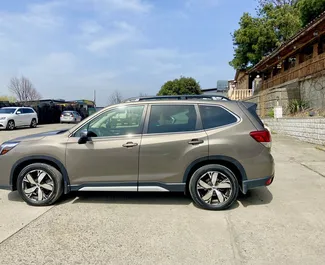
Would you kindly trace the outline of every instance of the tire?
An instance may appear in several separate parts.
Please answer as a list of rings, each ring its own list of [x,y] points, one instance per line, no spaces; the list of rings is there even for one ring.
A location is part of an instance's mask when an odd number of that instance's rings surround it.
[[[14,120],[9,120],[7,124],[7,125],[6,129],[9,130],[14,130],[15,128],[15,124]]]
[[[231,170],[224,166],[216,164],[210,164],[202,167],[195,171],[190,180],[189,184],[189,188],[190,194],[195,204],[201,208],[209,210],[224,210],[230,207],[236,200],[238,196],[239,189],[239,185],[237,179]],[[215,180],[215,185],[211,184]],[[203,186],[199,184],[200,182]]]
[[[62,174],[55,168],[47,164],[41,163],[33,163],[23,168],[19,175],[17,179],[17,189],[22,199],[28,204],[34,206],[48,206],[53,204],[59,199],[63,192],[63,181]],[[38,176],[45,174],[42,179]],[[29,181],[31,176],[34,182]],[[28,174],[30,177],[26,178]],[[39,179],[40,180],[41,186],[39,183]],[[39,174],[41,170],[42,174]],[[28,190],[28,193],[25,191]]]
[[[32,120],[30,126],[32,128],[36,128],[37,126],[37,122],[35,118],[33,119]]]

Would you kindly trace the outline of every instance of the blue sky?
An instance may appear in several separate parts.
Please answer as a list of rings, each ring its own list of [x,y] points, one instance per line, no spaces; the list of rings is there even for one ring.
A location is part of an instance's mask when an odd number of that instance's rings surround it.
[[[7,87],[11,77],[23,75],[30,78],[36,88],[44,98],[85,99],[93,99],[93,89],[97,90],[97,105],[106,105],[110,94],[115,90],[119,90],[124,98],[140,95],[138,93],[156,94],[163,83],[168,80],[177,78],[181,75],[195,77],[203,88],[215,87],[218,79],[232,79],[235,71],[227,64],[232,58],[233,52],[231,32],[238,27],[238,21],[243,12],[253,13],[256,5],[256,0],[106,0],[14,0],[0,2],[0,96],[9,94]]]

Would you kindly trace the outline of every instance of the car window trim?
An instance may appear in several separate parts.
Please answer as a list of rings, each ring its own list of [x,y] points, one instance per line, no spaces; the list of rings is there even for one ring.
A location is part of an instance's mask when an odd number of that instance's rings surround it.
[[[149,102],[148,107],[147,114],[145,122],[143,131],[143,135],[157,135],[176,134],[183,134],[197,132],[203,131],[203,125],[201,119],[201,117],[199,111],[198,104],[194,103],[186,103],[188,104],[180,103],[176,103],[172,105],[175,106],[173,105],[184,106],[194,106],[197,116],[195,130],[191,131],[172,132],[154,133],[148,133],[148,129],[151,111],[152,107],[155,106],[170,106],[170,104],[166,103],[159,103],[151,104]]]
[[[144,122],[145,119],[148,106],[149,105],[145,103],[143,104],[133,104],[123,105],[126,107],[142,106],[144,107],[140,123],[139,133],[138,134],[134,134],[131,136],[140,136],[143,134]],[[119,107],[114,107],[116,108],[111,108],[106,110],[106,111],[101,112],[96,115],[91,119],[77,127],[72,133],[70,133],[68,137],[75,137],[76,132],[87,124],[91,123],[92,121],[101,115],[110,111],[117,109]],[[115,138],[130,138],[130,134],[126,135],[112,136],[106,136],[96,137],[92,138],[95,140],[96,139]]]
[[[201,120],[202,122],[202,126],[203,130],[207,131],[211,130],[215,130],[220,128],[224,128],[225,127],[234,125],[240,123],[242,120],[242,118],[235,113],[224,106],[219,104],[208,104],[200,103],[198,104],[198,108],[199,110],[200,106],[219,107],[222,108],[232,115],[237,119],[236,122],[231,123],[224,125],[210,128],[206,129],[204,129],[203,124],[203,120]],[[200,114],[201,116],[201,113]]]

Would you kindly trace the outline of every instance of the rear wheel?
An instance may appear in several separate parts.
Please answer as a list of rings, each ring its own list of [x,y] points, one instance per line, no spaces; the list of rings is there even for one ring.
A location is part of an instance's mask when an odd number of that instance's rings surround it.
[[[200,168],[194,173],[190,180],[189,186],[189,190],[194,203],[204,209],[213,210],[223,210],[228,208],[234,203],[237,198],[239,190],[238,182],[233,172],[226,167],[221,165],[215,164],[207,165]]]
[[[14,130],[15,128],[15,122],[13,120],[9,120],[7,124],[7,129],[10,130]]]
[[[30,205],[37,206],[45,206],[50,205],[56,202],[63,193],[63,183],[62,174],[55,168],[47,164],[41,163],[35,163],[25,167],[20,173],[17,180],[17,189],[20,195],[25,202]]]
[[[37,123],[36,119],[32,119],[30,126],[32,128],[36,128],[37,127]]]

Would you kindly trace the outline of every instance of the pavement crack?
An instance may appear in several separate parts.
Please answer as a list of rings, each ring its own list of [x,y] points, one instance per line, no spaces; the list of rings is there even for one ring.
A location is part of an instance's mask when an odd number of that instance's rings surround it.
[[[228,213],[226,213],[225,218],[227,223],[228,233],[229,231],[230,240],[232,248],[232,250],[234,258],[235,265],[239,265],[243,263],[242,262],[243,259],[240,253],[240,250],[237,244],[236,245],[235,234],[234,226],[230,218],[230,214]]]
[[[5,242],[9,240],[21,231],[27,227],[28,227],[33,223],[39,219],[44,215],[50,211],[52,209],[56,207],[54,206],[50,207],[49,208],[49,209],[44,212],[43,213],[32,220],[25,225],[18,229],[17,231],[13,233],[9,236],[1,241],[0,242],[0,246],[5,243]]]
[[[301,165],[308,169],[321,176],[325,178],[325,175],[320,173],[321,172],[319,172],[308,166],[306,164],[300,163]]]

